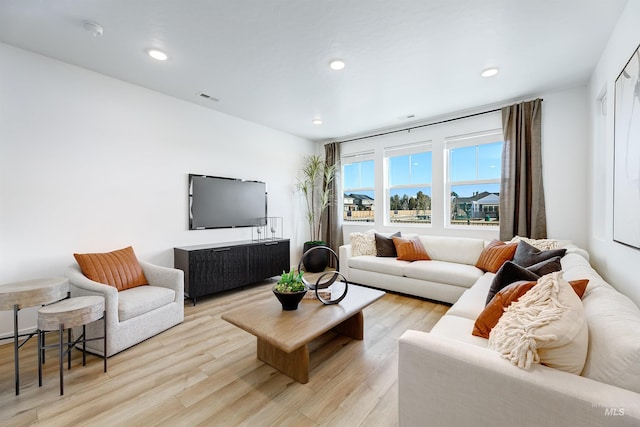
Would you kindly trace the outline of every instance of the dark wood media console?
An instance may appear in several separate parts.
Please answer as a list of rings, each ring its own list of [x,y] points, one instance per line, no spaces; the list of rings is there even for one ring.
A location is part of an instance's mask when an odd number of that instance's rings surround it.
[[[193,300],[194,306],[198,297],[204,296],[258,282],[270,277],[277,276],[290,269],[290,239],[254,241],[246,241],[200,245],[181,247],[174,248],[174,267],[184,271],[185,289],[185,295]]]

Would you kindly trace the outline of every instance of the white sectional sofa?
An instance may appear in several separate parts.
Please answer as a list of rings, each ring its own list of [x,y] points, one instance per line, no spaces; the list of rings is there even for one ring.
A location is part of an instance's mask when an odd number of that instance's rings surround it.
[[[351,244],[342,245],[339,249],[340,272],[351,282],[453,304],[457,301],[464,292],[475,284],[486,273],[475,266],[484,248],[489,242],[482,239],[403,234],[403,238],[418,237],[432,260],[428,261],[400,261],[393,257],[380,257],[372,255],[353,256],[353,249]],[[566,248],[568,252],[578,253],[588,258],[588,254],[569,241],[558,241],[559,247]]]
[[[561,259],[565,280],[589,279],[589,283],[582,300],[588,327],[589,343],[585,367],[580,376],[535,363],[530,370],[519,369],[495,351],[488,348],[488,339],[471,335],[475,320],[483,309],[494,274],[485,272],[458,300],[429,332],[409,330],[399,339],[399,421],[401,427],[420,426],[594,426],[640,426],[640,310],[632,301],[605,282],[590,266],[582,251],[573,251]]]

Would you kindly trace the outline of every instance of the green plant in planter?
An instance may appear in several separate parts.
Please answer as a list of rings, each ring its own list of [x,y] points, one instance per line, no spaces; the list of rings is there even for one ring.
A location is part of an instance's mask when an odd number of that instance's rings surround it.
[[[277,292],[284,293],[300,292],[306,290],[306,287],[302,279],[303,272],[296,273],[293,268],[287,273],[284,271],[274,288]]]
[[[297,188],[305,197],[307,208],[307,212],[306,217],[309,224],[310,238],[310,242],[321,242],[321,217],[325,210],[331,203],[331,183],[335,177],[336,165],[329,165],[318,155],[306,156],[302,172],[302,178],[298,179]]]

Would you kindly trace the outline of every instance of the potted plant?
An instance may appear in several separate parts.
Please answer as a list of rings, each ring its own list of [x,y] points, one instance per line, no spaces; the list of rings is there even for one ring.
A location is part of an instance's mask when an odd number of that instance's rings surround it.
[[[271,289],[282,305],[283,310],[296,310],[300,301],[301,301],[307,291],[307,289],[302,279],[303,274],[301,271],[297,273],[292,269],[287,273],[284,271],[276,285]]]
[[[326,245],[326,242],[321,240],[321,218],[326,209],[331,203],[331,184],[335,177],[336,165],[329,165],[318,155],[306,156],[302,174],[302,178],[298,179],[297,188],[305,197],[307,210],[306,217],[309,227],[310,235],[311,239],[304,243],[303,254],[313,247]],[[327,266],[329,257],[327,252],[322,250],[316,250],[309,254],[303,261],[306,271],[311,272],[322,272]]]

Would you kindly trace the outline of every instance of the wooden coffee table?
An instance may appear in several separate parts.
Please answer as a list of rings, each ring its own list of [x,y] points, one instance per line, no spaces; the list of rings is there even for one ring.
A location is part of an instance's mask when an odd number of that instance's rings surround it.
[[[386,292],[349,284],[347,296],[337,305],[325,305],[314,299],[304,299],[296,311],[283,311],[280,304],[271,291],[265,292],[264,299],[248,303],[242,307],[223,314],[221,318],[256,336],[257,340],[257,357],[261,360],[301,383],[307,383],[309,378],[309,352],[307,344],[316,338],[331,330],[361,341],[364,337],[364,324],[363,309],[383,296]]]

